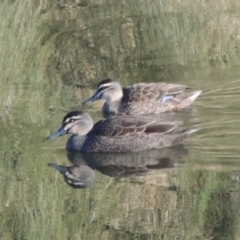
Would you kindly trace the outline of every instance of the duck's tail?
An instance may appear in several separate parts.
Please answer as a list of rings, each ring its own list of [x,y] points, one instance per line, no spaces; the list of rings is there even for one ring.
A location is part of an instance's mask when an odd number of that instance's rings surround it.
[[[192,104],[196,99],[202,92],[201,90],[197,90],[199,91],[195,91],[187,93],[181,93],[178,95],[177,95],[175,99],[178,101],[177,108],[180,109],[186,108],[192,105]]]
[[[178,132],[172,134],[172,136],[170,136],[171,142],[170,146],[171,145],[176,145],[182,143],[190,134],[195,132],[199,130],[197,129],[184,129],[177,131]]]
[[[184,99],[192,103],[193,101],[194,103],[195,99],[203,92],[200,90],[196,91],[194,91],[189,93],[189,94],[186,95],[186,99]]]

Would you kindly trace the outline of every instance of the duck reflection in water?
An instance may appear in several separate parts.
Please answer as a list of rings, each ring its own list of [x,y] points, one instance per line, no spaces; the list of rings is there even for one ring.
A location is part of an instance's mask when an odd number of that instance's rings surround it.
[[[68,167],[60,165],[54,164],[49,164],[49,166],[55,169],[60,172],[63,176],[66,183],[70,186],[74,188],[86,188],[94,181],[95,177],[95,170],[103,174],[116,179],[123,178],[131,178],[139,176],[157,174],[156,170],[157,171],[164,169],[177,167],[177,164],[180,159],[188,154],[188,150],[183,147],[183,145],[179,145],[174,147],[162,149],[149,150],[140,152],[132,153],[88,153],[68,152],[67,155],[68,158],[73,165]]]
[[[70,186],[74,188],[87,188],[93,181],[95,177],[95,170],[86,165],[78,165],[78,164],[71,166],[68,167],[60,165],[54,164],[47,164],[51,167],[59,171],[63,176],[66,183]]]

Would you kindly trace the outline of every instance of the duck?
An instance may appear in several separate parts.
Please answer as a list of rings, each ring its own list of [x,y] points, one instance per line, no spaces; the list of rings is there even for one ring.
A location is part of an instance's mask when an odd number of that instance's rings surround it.
[[[190,107],[196,98],[201,94],[201,90],[186,92],[186,90],[191,89],[185,85],[174,84],[170,84],[162,82],[148,83],[138,83],[122,88],[118,81],[109,78],[103,80],[99,83],[95,92],[91,97],[82,102],[83,105],[86,105],[101,99],[106,100],[102,108],[103,113],[111,114],[126,115],[134,115],[157,114],[164,112],[169,112],[178,111]]]
[[[179,122],[165,122],[160,119],[148,118],[144,116],[126,116],[118,115],[108,118],[103,118],[94,124],[92,118],[87,112],[81,111],[71,111],[63,118],[61,127],[55,132],[49,135],[46,139],[53,139],[66,134],[72,134],[66,144],[66,151],[89,152],[136,152],[151,149],[157,149],[167,147],[181,143],[190,134],[196,131],[198,129],[180,129],[178,126]]]

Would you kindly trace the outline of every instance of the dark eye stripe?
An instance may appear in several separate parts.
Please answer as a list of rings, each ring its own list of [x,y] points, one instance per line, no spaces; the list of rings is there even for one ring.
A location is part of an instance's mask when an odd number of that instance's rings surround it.
[[[63,123],[67,120],[67,119],[78,116],[80,116],[84,113],[81,111],[73,111],[69,113],[63,118],[62,124]]]
[[[68,125],[70,123],[72,123],[76,121],[77,120],[79,119],[69,119],[68,121],[63,123],[63,127],[65,128],[67,124]]]
[[[97,91],[98,92],[99,92],[108,88],[110,87],[108,86],[100,86]]]
[[[67,119],[69,120],[64,123],[72,123],[76,121],[78,119]]]

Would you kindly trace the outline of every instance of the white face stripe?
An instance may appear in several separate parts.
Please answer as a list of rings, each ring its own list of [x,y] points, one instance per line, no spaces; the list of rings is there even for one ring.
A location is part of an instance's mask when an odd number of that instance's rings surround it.
[[[74,116],[69,118],[68,118],[64,121],[67,122],[68,122],[72,119],[77,120],[81,119],[81,116]]]
[[[70,181],[76,180],[75,181],[77,180],[78,182],[78,180],[73,174],[68,171],[66,171],[65,175],[68,179]]]
[[[68,170],[65,172],[65,174],[68,178],[71,174]]]
[[[73,119],[74,120],[81,120],[82,117],[80,116],[72,116],[74,117],[67,118],[64,123],[65,127],[64,128],[66,131],[70,129],[71,127],[72,129],[72,126],[77,122],[71,122],[73,123],[69,122],[69,121]]]
[[[71,180],[67,179],[67,182],[70,184],[77,186],[82,186],[85,184],[83,182],[79,181],[74,182]]]
[[[72,174],[71,174],[68,170],[65,174],[67,178],[66,181],[71,184],[78,186],[80,186],[84,185],[83,182],[78,179]]]
[[[104,93],[111,85],[111,83],[104,83],[106,84],[101,84],[97,89],[94,95],[99,99],[101,98]]]
[[[111,83],[104,83],[106,84],[102,84],[97,88],[100,89],[103,87],[107,87],[111,86]]]

